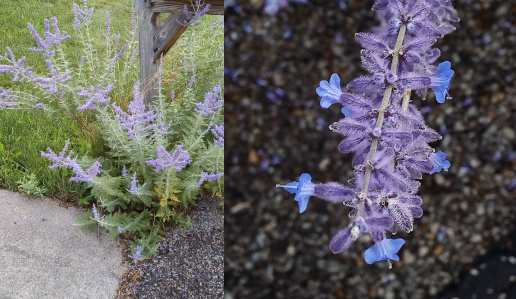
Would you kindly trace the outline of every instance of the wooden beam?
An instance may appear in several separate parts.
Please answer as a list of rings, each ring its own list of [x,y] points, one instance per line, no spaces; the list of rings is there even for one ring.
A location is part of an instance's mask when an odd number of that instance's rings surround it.
[[[150,8],[152,12],[167,13],[174,13],[179,11],[183,9],[184,5],[187,5],[191,12],[193,9],[192,3],[195,1],[193,0],[151,0],[151,6]],[[224,0],[208,0],[203,2],[206,4],[210,4],[210,8],[207,14],[212,15],[224,15]]]
[[[163,26],[159,29],[159,33],[154,43],[154,59],[158,59],[163,53],[163,57],[168,52],[170,48],[174,45],[187,28],[187,26],[183,26],[178,22],[182,22],[186,21],[186,16],[182,10],[175,14],[171,14],[164,22]]]
[[[170,48],[174,45],[187,28],[187,27],[180,24],[186,21],[186,15],[183,10],[184,5],[188,6],[190,11],[194,11],[193,4],[193,0],[138,0],[139,34],[140,72],[140,82],[142,93],[146,107],[152,102],[156,93],[156,87],[159,80],[157,71],[158,67],[161,62],[161,57],[167,53]],[[201,9],[210,3],[210,9],[207,14],[223,14],[224,6],[224,0],[207,0],[202,3]],[[170,12],[171,14],[162,26],[161,15],[163,12]]]
[[[155,88],[158,80],[157,75],[157,69],[160,59],[154,59],[154,37],[156,34],[157,29],[161,24],[161,19],[159,13],[152,13],[150,9],[150,0],[138,0],[139,32],[139,43],[140,65],[140,80],[141,90],[145,105],[148,106],[153,99],[155,94]]]

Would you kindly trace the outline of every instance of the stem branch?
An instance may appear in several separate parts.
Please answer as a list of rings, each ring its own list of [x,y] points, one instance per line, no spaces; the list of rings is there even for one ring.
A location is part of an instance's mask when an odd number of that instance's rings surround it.
[[[409,102],[411,95],[411,89],[405,89],[403,95],[402,110],[403,111],[407,111]]]
[[[359,205],[358,210],[357,217],[360,217],[363,213],[365,202],[367,199],[367,193],[372,170],[372,161],[376,152],[380,138],[372,137],[372,141],[369,153],[367,158],[366,169],[364,177],[363,185],[361,189],[361,192],[364,196]],[[386,109],[389,104],[391,95],[392,95],[393,85],[388,85],[386,89],[379,109],[377,121],[374,129],[381,129],[383,124],[384,118],[384,114]],[[406,25],[402,24],[399,31],[395,47],[393,53],[393,57],[391,67],[391,72],[397,73],[397,69],[399,60],[399,51],[402,45],[405,35],[406,29]]]

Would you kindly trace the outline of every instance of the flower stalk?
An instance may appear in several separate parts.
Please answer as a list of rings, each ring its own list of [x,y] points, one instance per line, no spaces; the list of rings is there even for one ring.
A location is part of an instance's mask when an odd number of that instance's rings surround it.
[[[362,194],[367,198],[369,183],[371,175],[372,167],[372,160],[376,153],[379,141],[379,137],[373,136],[371,146],[368,155],[363,185],[361,191]],[[394,86],[390,83],[386,88],[382,101],[381,105],[378,112],[378,117],[376,122],[375,129],[381,130],[383,124],[385,112],[386,109],[389,104],[392,93]],[[391,67],[391,72],[397,73],[399,58],[398,56],[404,40],[406,31],[406,24],[402,24],[399,31],[393,55]],[[361,200],[360,206],[358,211],[357,218],[363,215],[365,201]]]

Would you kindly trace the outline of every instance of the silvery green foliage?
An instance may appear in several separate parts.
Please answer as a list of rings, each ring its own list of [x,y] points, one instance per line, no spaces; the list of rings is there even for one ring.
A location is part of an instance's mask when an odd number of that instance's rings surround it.
[[[138,77],[139,69],[135,54],[138,48],[137,20],[133,11],[132,28],[124,35],[111,33],[110,13],[106,14],[106,32],[101,36],[91,36],[90,31],[94,9],[87,6],[87,0],[81,6],[74,4],[75,24],[71,37],[57,27],[57,19],[52,19],[53,33],[47,20],[43,39],[32,25],[28,25],[38,47],[32,50],[41,52],[50,74],[34,74],[31,67],[25,67],[25,57],[17,60],[10,49],[2,59],[6,64],[0,66],[0,72],[12,74],[16,82],[25,83],[21,88],[0,89],[0,109],[43,109],[54,117],[70,114],[107,149],[104,157],[74,156],[73,143],[67,142],[62,150],[48,148],[40,154],[52,162],[51,168],[69,168],[75,174],[69,179],[83,184],[83,190],[90,193],[86,201],[94,203],[93,211],[83,214],[74,225],[84,228],[105,227],[116,237],[121,233],[137,237],[132,244],[134,253],[138,247],[138,257],[145,258],[152,254],[161,240],[160,227],[166,222],[184,223],[180,210],[193,203],[207,185],[212,192],[223,194],[223,148],[220,144],[218,128],[223,124],[222,87],[223,54],[217,49],[222,48],[221,28],[209,27],[210,43],[202,46],[216,48],[217,57],[213,57],[213,52],[206,54],[195,39],[203,36],[194,31],[180,42],[195,44],[182,54],[191,63],[178,71],[177,96],[173,99],[165,95],[165,86],[162,79],[162,68],[171,65],[160,65],[158,95],[150,107],[145,107]],[[201,63],[215,66],[208,75],[198,77],[190,84]],[[75,42],[79,47],[72,57],[66,55],[62,47],[63,42]],[[94,48],[94,39],[103,38],[102,48]],[[209,107],[210,114],[199,111],[196,107]],[[217,173],[216,177],[205,178],[207,173]],[[124,95],[133,93],[130,102]],[[208,55],[211,61],[202,61]],[[197,27],[189,30],[201,30]]]
[[[34,172],[29,175],[24,177],[17,182],[19,184],[18,188],[25,194],[31,196],[38,196],[42,199],[44,198],[44,194],[47,190],[44,188],[40,188],[38,180]]]

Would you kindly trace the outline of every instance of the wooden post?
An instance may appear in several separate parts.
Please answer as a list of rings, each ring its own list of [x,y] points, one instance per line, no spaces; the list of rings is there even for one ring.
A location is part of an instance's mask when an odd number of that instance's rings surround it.
[[[157,67],[154,60],[153,41],[153,37],[156,31],[156,24],[157,14],[150,12],[150,0],[138,0],[139,39],[140,69],[140,82],[142,93],[146,107],[150,103],[154,96],[155,90],[154,74],[156,73]]]
[[[148,106],[154,99],[158,78],[157,72],[161,57],[165,55],[168,51],[184,32],[188,28],[178,23],[187,20],[183,10],[185,4],[192,11],[192,6],[193,0],[138,0],[139,34],[140,72],[142,94],[144,98],[145,105]],[[201,9],[205,5],[210,4],[210,9],[207,14],[223,14],[224,0],[207,0],[202,3]],[[161,13],[172,13],[163,23],[161,21]]]

